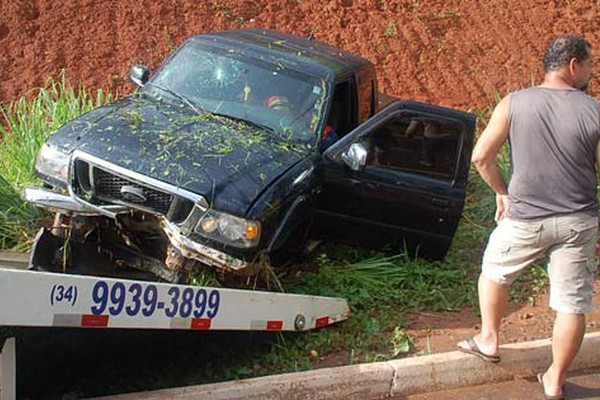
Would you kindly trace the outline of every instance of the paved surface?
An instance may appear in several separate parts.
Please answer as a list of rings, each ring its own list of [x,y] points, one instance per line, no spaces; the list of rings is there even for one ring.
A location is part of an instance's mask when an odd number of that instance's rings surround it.
[[[448,390],[405,397],[395,397],[392,399],[421,400],[440,400],[453,399],[470,400],[525,399],[530,400],[545,399],[540,385],[534,377],[527,379],[518,379],[506,382],[499,383],[452,390]],[[569,377],[563,393],[567,399],[571,400],[578,399],[600,399],[600,369],[588,371],[577,374],[573,374]]]

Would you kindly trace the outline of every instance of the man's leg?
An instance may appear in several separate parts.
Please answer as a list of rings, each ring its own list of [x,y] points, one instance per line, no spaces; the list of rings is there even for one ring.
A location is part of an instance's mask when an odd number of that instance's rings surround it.
[[[553,329],[552,342],[552,346],[553,362],[543,376],[545,391],[547,395],[560,395],[562,392],[562,387],[565,383],[567,370],[573,360],[577,354],[581,345],[585,331],[585,314],[568,314],[557,312]]]
[[[499,332],[501,320],[505,311],[509,296],[509,286],[496,283],[488,278],[482,273],[479,278],[478,284],[479,304],[482,323],[481,328],[481,332],[473,338],[482,353],[489,355],[494,356],[499,355]],[[457,344],[461,347],[466,348],[469,346],[464,341]]]
[[[552,342],[552,364],[543,375],[544,389],[547,395],[557,395],[562,393],[562,387],[565,383],[567,370],[580,349],[585,331],[585,313],[590,311],[592,306],[591,302],[596,269],[595,246],[597,242],[598,219],[581,213],[557,217],[557,226],[562,243],[554,247],[551,252],[548,270],[550,281],[550,307],[557,311],[553,329]]]
[[[504,315],[509,298],[509,287],[523,270],[543,254],[546,249],[547,245],[541,236],[544,231],[544,221],[526,222],[503,218],[490,236],[482,259],[482,272],[479,277],[478,284],[479,303],[482,321],[481,332],[474,336],[473,340],[481,353],[490,356],[497,356],[499,352],[499,333],[501,320]],[[473,346],[468,339],[458,343],[459,348],[468,349]]]

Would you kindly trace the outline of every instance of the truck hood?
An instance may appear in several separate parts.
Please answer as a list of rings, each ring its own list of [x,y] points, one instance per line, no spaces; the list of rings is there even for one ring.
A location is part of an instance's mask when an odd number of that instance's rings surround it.
[[[290,143],[266,130],[244,122],[206,113],[199,113],[186,105],[175,105],[157,100],[151,97],[136,94],[111,105],[93,111],[64,126],[51,136],[48,143],[68,153],[78,149],[114,164],[201,195],[216,209],[240,215],[244,215],[258,195],[276,178],[301,159],[311,150],[310,146]]]

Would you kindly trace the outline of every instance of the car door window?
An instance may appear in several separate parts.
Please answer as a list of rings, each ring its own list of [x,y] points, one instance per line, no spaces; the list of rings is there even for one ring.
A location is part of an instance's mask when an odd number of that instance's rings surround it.
[[[410,253],[432,258],[441,258],[446,254],[458,225],[464,205],[475,122],[473,114],[432,105],[409,101],[394,101],[377,114],[342,138],[323,153],[322,176],[324,182],[318,197],[319,216],[315,219],[320,229],[336,240],[364,245],[385,246],[406,250]]]
[[[416,174],[446,181],[452,181],[455,174],[463,129],[462,124],[458,121],[439,116],[409,112],[395,113],[384,123],[375,128],[368,136],[367,141],[368,152],[370,156],[367,161],[367,167],[378,167]]]

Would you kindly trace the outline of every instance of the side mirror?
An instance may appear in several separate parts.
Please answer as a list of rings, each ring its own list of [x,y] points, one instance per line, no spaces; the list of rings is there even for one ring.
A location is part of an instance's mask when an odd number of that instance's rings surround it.
[[[342,159],[345,164],[351,169],[355,171],[360,171],[365,168],[367,157],[367,150],[362,143],[353,143],[348,149],[342,153]]]
[[[140,65],[135,65],[131,67],[129,76],[130,80],[136,87],[140,88],[145,85],[149,78],[149,70],[146,66]]]

